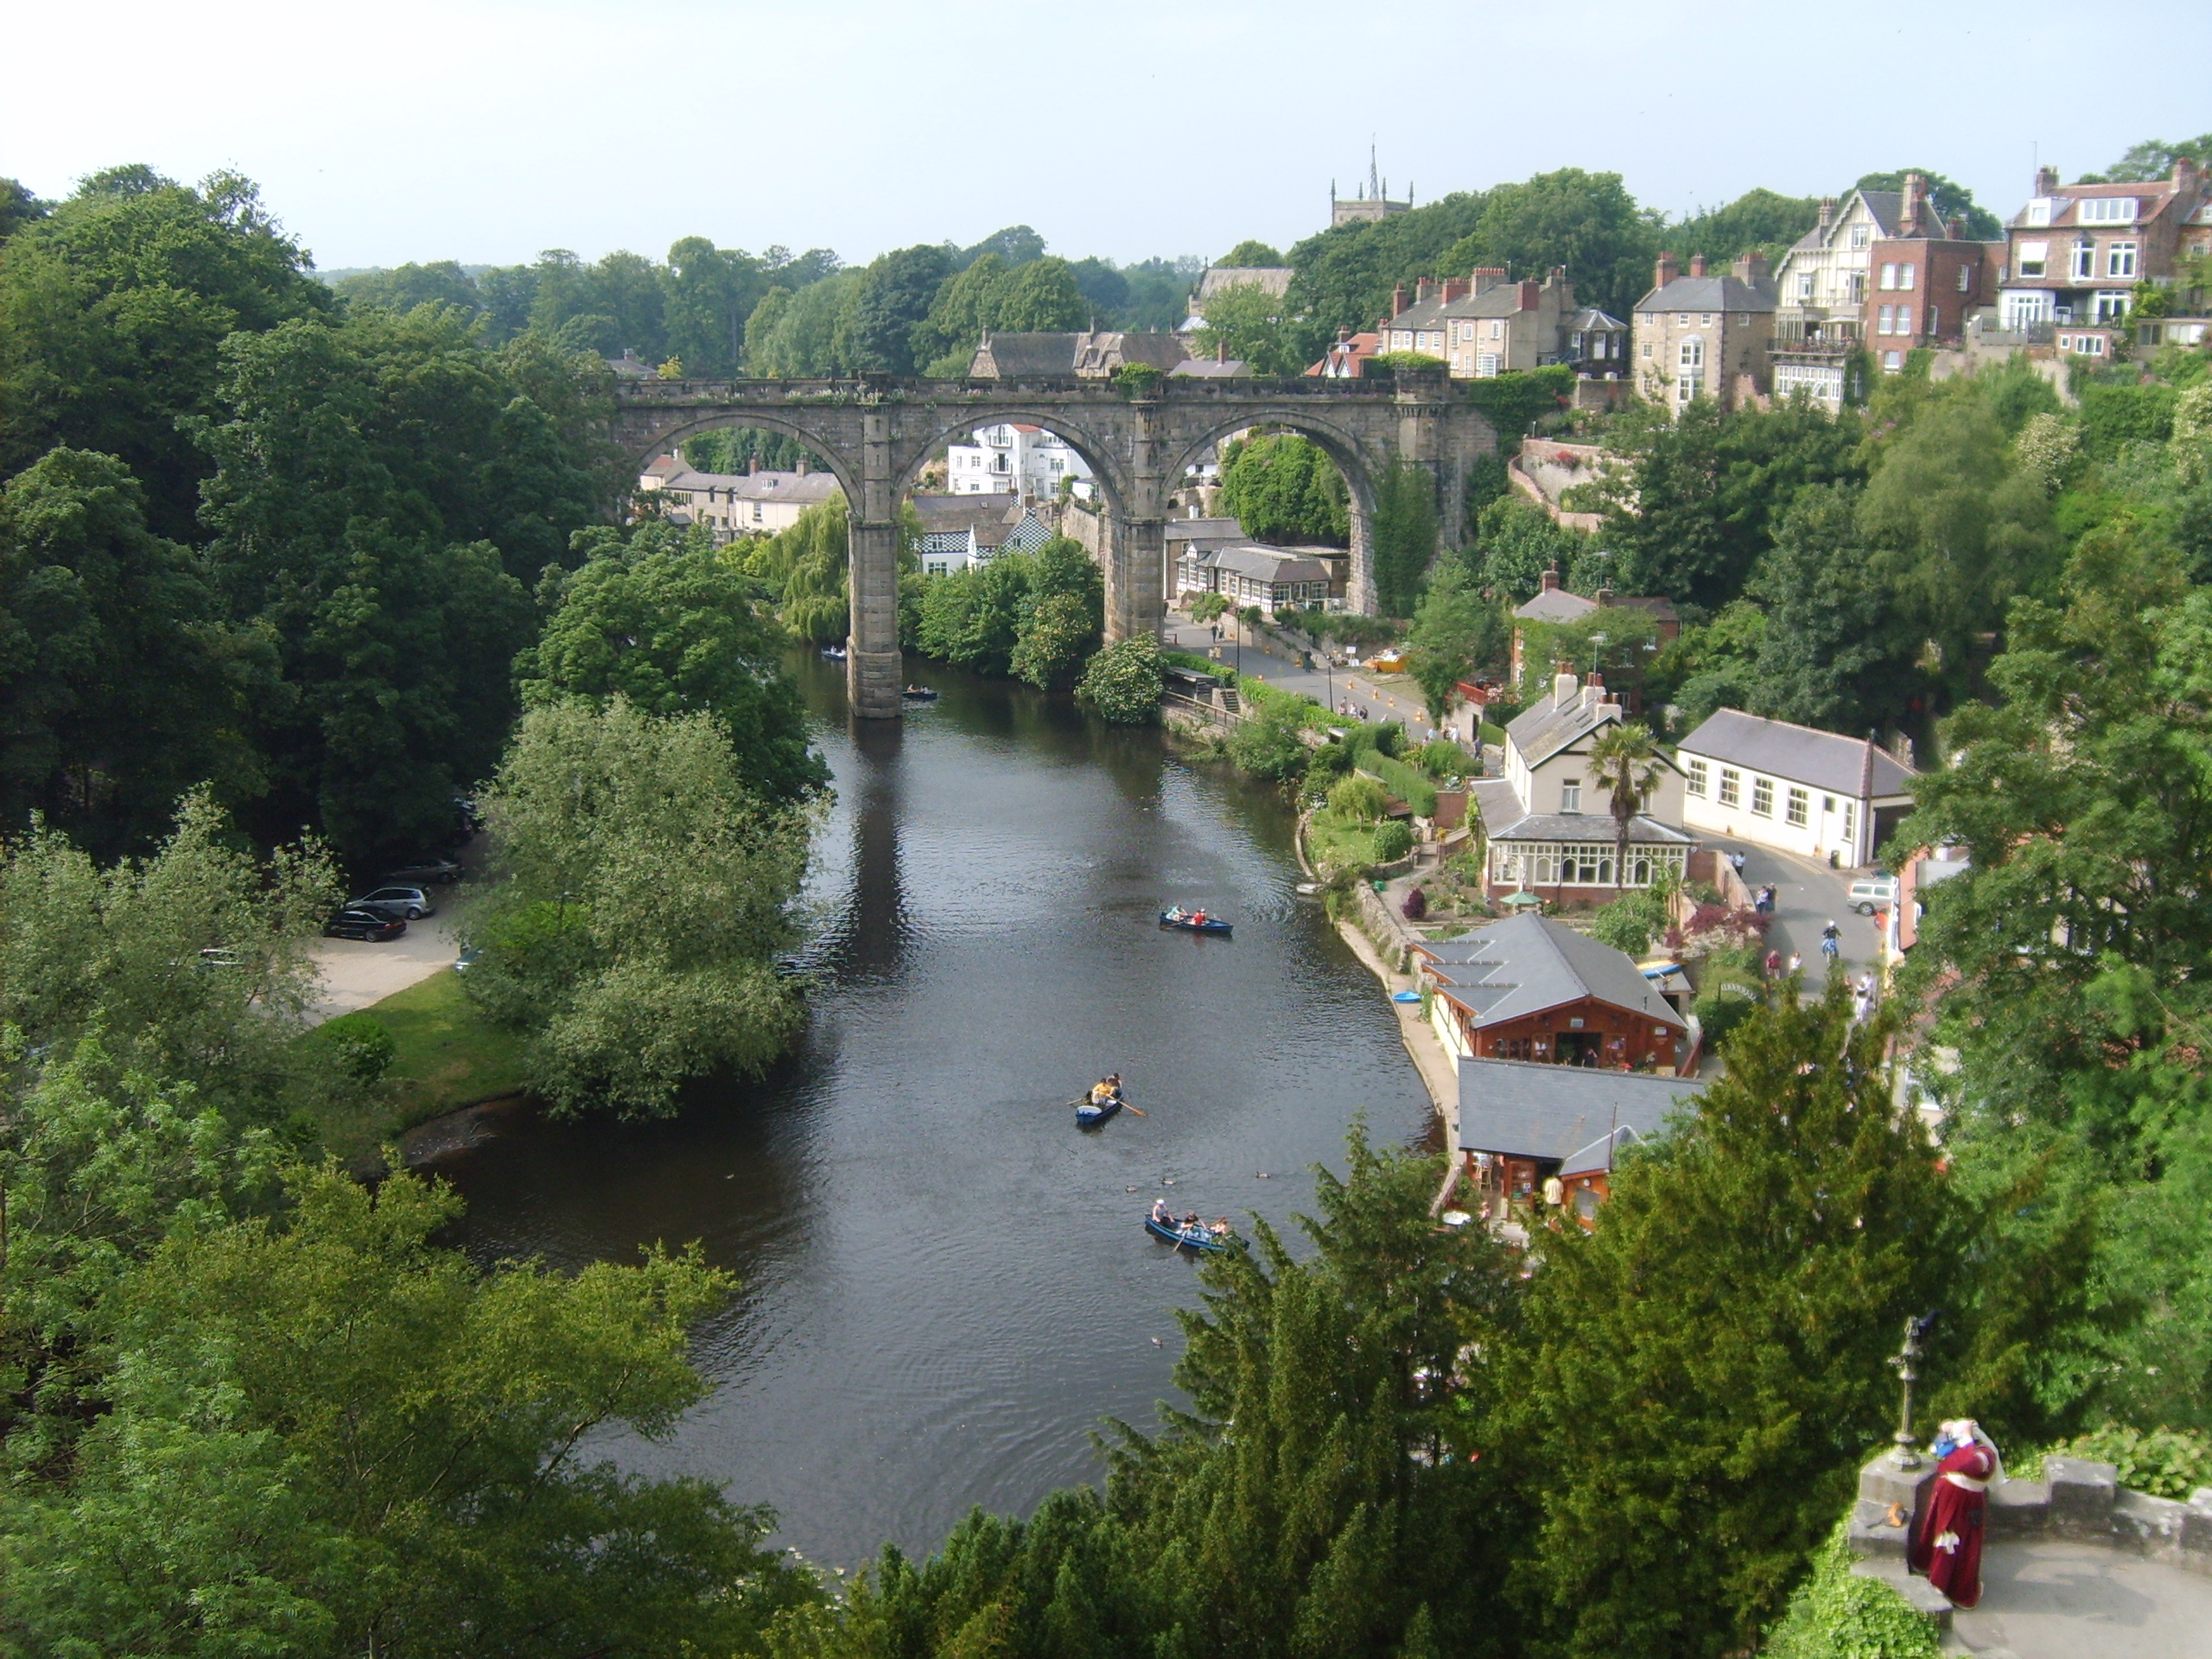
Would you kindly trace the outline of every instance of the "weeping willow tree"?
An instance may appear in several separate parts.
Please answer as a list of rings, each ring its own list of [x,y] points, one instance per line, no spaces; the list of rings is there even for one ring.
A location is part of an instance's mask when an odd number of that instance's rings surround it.
[[[777,597],[780,620],[797,637],[822,645],[843,640],[849,632],[849,511],[841,493],[804,509],[792,525],[757,544],[746,558],[745,572],[767,583]],[[918,570],[918,545],[924,529],[912,504],[901,504],[899,566],[902,573]]]

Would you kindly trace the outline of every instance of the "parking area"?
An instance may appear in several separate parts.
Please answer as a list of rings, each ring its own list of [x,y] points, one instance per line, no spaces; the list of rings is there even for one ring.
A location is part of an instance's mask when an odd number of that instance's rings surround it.
[[[1705,834],[1700,836],[1706,845],[1744,855],[1743,879],[1754,890],[1770,882],[1776,888],[1776,917],[1767,937],[1786,962],[1793,952],[1802,956],[1808,987],[1817,988],[1824,977],[1820,943],[1823,928],[1831,918],[1840,925],[1842,964],[1853,975],[1876,969],[1879,960],[1880,936],[1876,919],[1859,915],[1849,908],[1848,890],[1853,878],[1866,872],[1831,869],[1824,863],[1739,841]]]
[[[434,915],[410,923],[404,936],[382,943],[325,938],[317,941],[313,954],[321,975],[323,994],[310,1013],[314,1023],[359,1010],[450,967],[459,955],[459,929],[475,886],[482,843],[481,839],[450,855],[461,865],[465,878],[456,885],[428,887],[437,907]],[[381,884],[367,881],[351,889],[357,895]]]

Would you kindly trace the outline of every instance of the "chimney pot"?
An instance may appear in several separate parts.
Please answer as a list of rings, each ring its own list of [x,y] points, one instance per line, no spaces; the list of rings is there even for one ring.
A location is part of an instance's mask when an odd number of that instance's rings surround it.
[[[1520,285],[1518,308],[1523,311],[1536,310],[1540,304],[1541,284],[1535,280],[1523,280]]]
[[[1819,226],[1825,229],[1831,226],[1834,220],[1838,200],[1834,197],[1825,197],[1820,200],[1818,219]]]
[[[1674,255],[1669,252],[1662,252],[1658,257],[1655,270],[1655,288],[1662,289],[1675,280],[1679,273],[1679,269]]]
[[[1407,308],[1406,290],[1402,283],[1393,287],[1391,316],[1395,318],[1402,314]]]

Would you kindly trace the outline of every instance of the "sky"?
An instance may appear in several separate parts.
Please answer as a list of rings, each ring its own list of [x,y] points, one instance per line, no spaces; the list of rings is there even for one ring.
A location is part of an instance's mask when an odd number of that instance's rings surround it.
[[[1331,182],[1351,195],[1375,145],[1394,197],[1433,198],[1565,166],[1621,173],[1637,200],[1677,215],[1762,186],[1794,194],[1839,194],[1865,172],[1921,165],[1955,177],[2003,216],[2026,197],[2037,156],[2070,177],[2106,165],[2134,142],[2212,130],[2212,7],[2196,0],[2107,0],[2088,30],[2079,7],[2024,0],[1999,9],[1938,3],[1877,11],[1766,3],[1379,6],[1333,0],[1076,0],[1024,4],[558,0],[412,0],[348,8],[214,0],[109,0],[93,37],[73,7],[15,5],[3,15],[10,72],[0,103],[0,171],[53,198],[95,168],[140,161],[181,180],[240,171],[326,270],[445,258],[509,264],[557,245],[592,258],[620,247],[658,257],[687,234],[741,248],[830,246],[853,264],[915,241],[974,242],[1002,226],[1027,222],[1068,257],[1217,256],[1249,236],[1284,247],[1326,224]]]

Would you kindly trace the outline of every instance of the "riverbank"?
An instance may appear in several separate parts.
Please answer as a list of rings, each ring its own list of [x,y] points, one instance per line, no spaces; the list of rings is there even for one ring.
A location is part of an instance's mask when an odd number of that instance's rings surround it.
[[[1398,1025],[1401,1039],[1446,1129],[1448,1145],[1456,1144],[1459,1107],[1457,1062],[1445,1049],[1420,1003],[1402,1003],[1394,1000],[1397,992],[1420,989],[1414,976],[1399,970],[1357,918],[1357,909],[1370,904],[1381,908],[1370,888],[1362,883],[1331,907],[1331,918],[1338,933],[1383,988]],[[1309,881],[1320,881],[1306,846],[1309,815],[1300,814],[1293,843],[1300,865]]]
[[[330,1114],[317,1124],[322,1147],[350,1168],[375,1164],[384,1146],[398,1141],[414,1162],[413,1132],[436,1121],[519,1096],[524,1093],[524,1036],[492,1024],[467,996],[461,975],[447,967],[359,1011],[379,1020],[395,1039],[395,1056],[381,1083],[382,1098],[362,1113]]]

